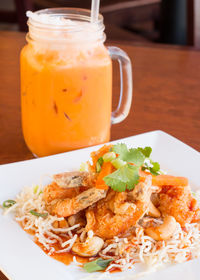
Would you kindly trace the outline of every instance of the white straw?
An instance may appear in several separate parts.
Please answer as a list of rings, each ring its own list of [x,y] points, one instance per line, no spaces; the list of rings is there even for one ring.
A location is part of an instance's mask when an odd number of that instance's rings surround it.
[[[96,23],[98,20],[99,10],[100,0],[92,0],[91,11],[91,23]]]

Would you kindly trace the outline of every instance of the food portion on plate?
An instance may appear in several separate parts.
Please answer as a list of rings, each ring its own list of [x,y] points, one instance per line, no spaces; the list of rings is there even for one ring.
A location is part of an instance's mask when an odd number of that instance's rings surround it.
[[[16,221],[29,233],[34,235],[35,242],[49,255],[65,263],[72,261],[77,262],[88,272],[103,271],[113,272],[126,270],[134,267],[136,263],[143,263],[150,267],[155,267],[169,263],[180,263],[200,256],[200,210],[198,194],[191,191],[187,178],[168,175],[161,171],[159,163],[153,161],[150,157],[152,151],[150,147],[129,149],[124,143],[113,145],[105,145],[97,151],[91,153],[91,162],[83,163],[79,171],[61,173],[52,176],[52,181],[49,185],[41,186],[26,187],[14,200],[8,200],[3,203],[4,213],[14,212]]]

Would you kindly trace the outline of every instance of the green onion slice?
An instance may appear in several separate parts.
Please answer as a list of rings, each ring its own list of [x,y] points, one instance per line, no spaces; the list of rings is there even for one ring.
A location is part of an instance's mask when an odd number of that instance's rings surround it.
[[[36,194],[38,190],[39,186],[37,185],[36,185],[33,190],[33,193]]]
[[[127,163],[119,158],[117,158],[111,161],[111,162],[113,166],[117,169],[118,169],[125,165]]]
[[[115,152],[109,152],[105,154],[104,153],[103,158],[104,162],[109,162],[115,159],[116,157],[116,156]]]
[[[96,167],[96,171],[98,174],[101,170],[101,167],[104,161],[102,157],[101,157],[97,160]]]
[[[34,210],[30,210],[29,213],[35,216],[40,217],[46,218],[48,215],[48,213],[39,213]]]
[[[16,205],[16,201],[12,200],[7,200],[3,202],[3,207],[5,208],[9,208],[13,206],[15,203]]]
[[[87,272],[93,272],[105,270],[110,263],[111,261],[112,263],[113,259],[109,259],[105,260],[101,258],[99,258],[95,260],[84,264],[83,267]]]
[[[88,167],[87,163],[83,162],[82,162],[80,166],[79,171],[82,172],[87,171]]]

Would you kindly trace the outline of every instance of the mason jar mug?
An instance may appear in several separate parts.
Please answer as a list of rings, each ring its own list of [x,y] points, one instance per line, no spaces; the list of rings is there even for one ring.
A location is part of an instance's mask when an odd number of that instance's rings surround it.
[[[116,47],[104,47],[105,39],[103,17],[99,15],[98,22],[94,24],[90,23],[90,10],[63,8],[61,9],[47,9],[28,14],[29,18],[28,23],[29,31],[26,37],[27,45],[21,50],[21,101],[22,125],[25,142],[35,156],[44,156],[76,149],[106,142],[110,140],[110,126],[123,120],[127,116],[130,109],[132,97],[132,76],[131,63],[126,53]],[[121,84],[119,103],[117,109],[112,113],[112,59],[119,61]]]

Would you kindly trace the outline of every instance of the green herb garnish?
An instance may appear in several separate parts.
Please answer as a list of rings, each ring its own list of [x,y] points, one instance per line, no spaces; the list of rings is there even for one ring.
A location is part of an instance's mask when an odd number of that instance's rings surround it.
[[[116,191],[121,192],[125,191],[126,189],[130,190],[134,189],[135,185],[137,185],[139,181],[139,171],[142,166],[142,171],[147,169],[154,175],[159,175],[160,165],[156,162],[154,162],[149,159],[152,151],[151,147],[139,148],[134,148],[128,149],[126,145],[122,143],[113,146],[112,151],[116,153],[118,157],[110,162],[114,165],[113,166],[118,170],[108,175],[103,178],[106,184]],[[145,161],[147,158],[149,162],[149,166]]]
[[[145,159],[145,157],[143,153],[138,149],[133,149],[135,148],[128,149],[126,145],[127,144],[118,144],[113,146],[113,150],[117,155],[118,153],[118,157],[124,161],[129,162],[127,163],[132,163],[138,166],[141,166],[143,163]]]
[[[155,162],[151,161],[151,163],[153,166],[149,168],[150,172],[154,175],[159,175],[160,173],[159,174],[160,168],[160,164],[157,162]]]
[[[102,156],[104,157],[102,157],[104,162],[110,162],[116,158],[116,154],[113,152],[110,152],[106,153]]]
[[[158,162],[154,162],[150,159],[151,151],[152,153],[152,148],[150,147],[147,147],[143,148],[138,148],[145,156],[147,159],[148,157],[149,163],[145,162],[143,167],[142,170],[148,170],[154,175],[159,175],[160,173],[160,164]]]
[[[83,162],[84,163],[81,163],[79,170],[81,172],[87,171],[88,170],[88,166],[87,163]]]
[[[29,213],[35,216],[45,218],[48,216],[48,213],[39,213],[34,210],[30,210]]]
[[[36,185],[33,190],[33,193],[36,194],[38,190],[39,186],[37,185]]]
[[[36,194],[37,194],[39,188],[39,187],[40,186],[36,185],[33,190],[33,193]],[[39,195],[43,193],[43,191],[41,189],[40,192],[38,194]]]
[[[96,171],[98,174],[101,170],[101,167],[104,161],[102,157],[101,157],[97,160],[96,167]]]
[[[111,162],[113,166],[117,169],[118,169],[126,164],[127,163],[119,158],[117,158],[111,161]]]
[[[144,163],[145,157],[143,153],[138,149],[128,149],[126,145],[122,143],[123,144],[118,144],[113,146],[113,150],[118,156],[117,160],[120,162],[116,166],[116,160],[112,162],[114,166],[119,167],[116,171],[108,175],[103,178],[106,184],[116,191],[121,192],[125,191],[127,189],[132,190],[130,189],[134,189],[135,185],[139,182],[139,170],[140,166]],[[132,163],[133,165],[130,164]]]
[[[103,260],[105,259],[99,258],[95,260],[84,264],[83,267],[87,272],[93,272],[105,270],[110,263],[111,261],[112,263],[113,259]]]
[[[152,148],[147,146],[148,147],[143,148],[139,147],[138,150],[143,153],[143,155],[147,158],[149,158],[152,152]]]
[[[139,168],[138,166],[134,166],[129,164],[125,164],[125,165],[119,168],[119,169],[112,173],[104,177],[104,182],[114,190],[120,192],[122,192],[126,190],[126,188],[130,190],[134,188],[135,186],[139,181]]]
[[[7,200],[5,201],[4,201],[2,206],[4,207],[2,208],[9,208],[13,206],[15,203],[16,205],[16,201],[12,200]]]

